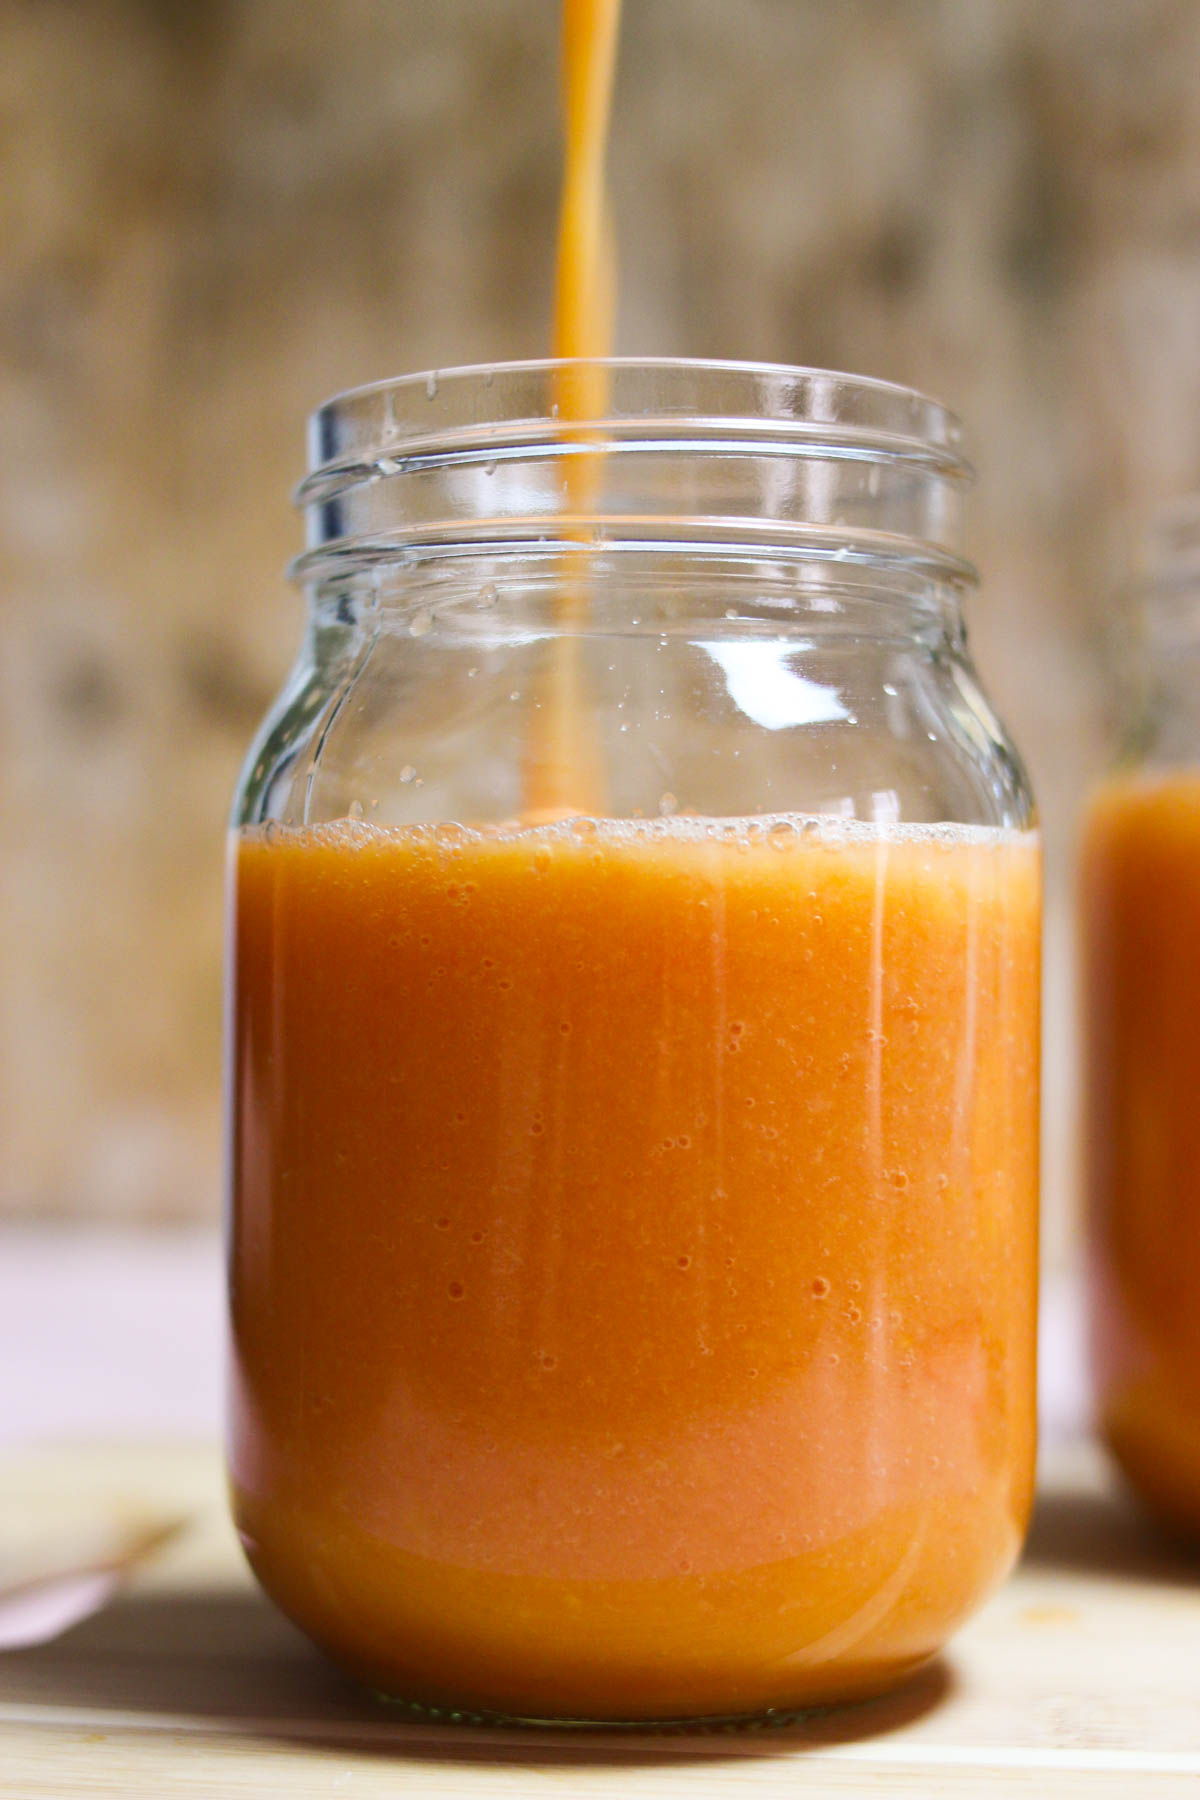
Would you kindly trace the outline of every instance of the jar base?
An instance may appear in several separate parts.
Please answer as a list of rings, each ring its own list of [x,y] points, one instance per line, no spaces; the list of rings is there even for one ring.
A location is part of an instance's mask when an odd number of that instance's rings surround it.
[[[631,1735],[735,1735],[777,1730],[825,1719],[842,1718],[882,1698],[901,1692],[940,1667],[936,1652],[907,1664],[839,1698],[743,1711],[639,1717],[593,1716],[581,1714],[543,1714],[426,1702],[394,1694],[367,1683],[362,1683],[373,1700],[394,1716],[413,1724],[543,1733]],[[945,1685],[944,1672],[934,1697],[939,1697]]]
[[[1200,1540],[1200,1413],[1178,1404],[1172,1396],[1146,1386],[1129,1396],[1121,1396],[1107,1407],[1102,1421],[1103,1438],[1109,1452],[1135,1497],[1159,1527],[1194,1551]]]

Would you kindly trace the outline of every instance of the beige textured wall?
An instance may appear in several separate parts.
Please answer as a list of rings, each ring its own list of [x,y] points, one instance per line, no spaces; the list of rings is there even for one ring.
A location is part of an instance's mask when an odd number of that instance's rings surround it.
[[[552,0],[0,0],[0,914],[0,1207],[168,1216],[216,1209],[222,820],[242,747],[293,651],[300,614],[279,573],[299,538],[286,498],[301,465],[303,413],[334,388],[409,368],[542,351],[558,161]],[[1073,810],[1103,743],[1097,619],[1123,511],[1200,483],[1200,8],[1178,0],[627,0],[614,172],[623,254],[621,349],[812,361],[913,381],[958,407],[973,427],[982,474],[973,545],[989,577],[972,619],[981,666],[1031,761],[1061,872]],[[1057,1185],[1068,1162],[1060,1131],[1051,1144]]]

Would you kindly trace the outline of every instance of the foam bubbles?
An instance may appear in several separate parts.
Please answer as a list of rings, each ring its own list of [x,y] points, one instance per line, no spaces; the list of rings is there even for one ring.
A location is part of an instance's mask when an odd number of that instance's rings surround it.
[[[306,826],[274,822],[242,828],[245,837],[280,846],[309,843],[330,848],[396,844],[443,854],[485,844],[529,846],[542,873],[556,849],[585,848],[595,854],[656,843],[711,845],[715,851],[767,854],[779,859],[816,850],[834,853],[852,848],[927,847],[932,850],[972,847],[1037,847],[1041,836],[1034,830],[948,823],[904,823],[851,820],[839,816],[787,814],[718,818],[680,812],[652,818],[610,819],[582,815],[556,819],[511,819],[483,826],[448,820],[437,824],[378,825],[355,817]],[[398,778],[406,785],[420,785],[414,764],[405,764]]]

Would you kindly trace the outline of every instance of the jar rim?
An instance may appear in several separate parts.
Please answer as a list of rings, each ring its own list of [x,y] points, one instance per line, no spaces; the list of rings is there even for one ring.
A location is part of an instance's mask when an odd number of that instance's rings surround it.
[[[967,451],[967,434],[960,416],[937,399],[912,386],[884,378],[817,366],[769,361],[678,356],[656,357],[623,356],[603,358],[531,358],[435,367],[350,386],[331,395],[309,414],[310,433],[317,434],[321,420],[331,413],[388,396],[435,400],[448,388],[479,382],[489,390],[497,379],[542,377],[574,372],[603,372],[615,378],[629,375],[722,377],[760,379],[774,384],[772,392],[778,396],[780,383],[802,384],[806,391],[835,389],[845,398],[875,398],[883,409],[886,404],[909,412],[913,438],[945,451],[948,470],[970,481],[975,473]],[[838,422],[822,413],[809,410],[760,415],[826,425]],[[605,420],[584,420],[577,423],[598,424]],[[310,448],[318,448],[310,435]]]
[[[942,402],[912,386],[885,378],[819,366],[750,359],[675,356],[616,356],[600,358],[541,358],[505,359],[422,369],[349,386],[328,396],[310,415],[313,420],[328,408],[389,392],[428,391],[432,382],[435,397],[443,383],[498,375],[551,373],[575,368],[614,372],[707,371],[719,374],[814,380],[839,383],[843,388],[919,403],[931,418],[944,420],[946,445],[960,448],[967,438],[961,418]]]
[[[610,543],[695,542],[707,535],[796,557],[836,552],[839,531],[863,538],[863,559],[915,558],[955,585],[972,585],[975,573],[958,552],[960,495],[973,478],[960,419],[941,403],[897,382],[798,365],[714,359],[620,357],[605,359],[537,359],[434,369],[351,387],[319,406],[309,420],[309,471],[294,496],[308,516],[308,550],[292,567],[302,580],[322,579],[347,561],[378,562],[401,548],[410,554],[475,553],[501,539],[552,548],[560,524]],[[592,512],[572,511],[563,467],[582,455],[604,465],[619,492],[602,496]],[[704,470],[681,507],[670,505],[664,470]],[[447,504],[440,515],[430,511],[430,489],[441,483]],[[484,498],[477,478],[502,476]]]

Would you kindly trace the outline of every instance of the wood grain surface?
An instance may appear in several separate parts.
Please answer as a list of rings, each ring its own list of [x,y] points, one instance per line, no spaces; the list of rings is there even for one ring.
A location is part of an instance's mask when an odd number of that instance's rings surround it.
[[[110,1606],[53,1644],[0,1656],[0,1794],[7,1797],[138,1795],[479,1797],[537,1795],[791,1794],[967,1797],[1013,1795],[1169,1797],[1200,1792],[1200,1565],[1152,1533],[1113,1490],[1098,1454],[1083,1447],[1057,1454],[1045,1473],[1041,1506],[1023,1567],[938,1663],[899,1695],[772,1729],[667,1735],[520,1733],[395,1718],[342,1680],[258,1594],[243,1566],[225,1514],[219,1461],[215,1450],[98,1448],[11,1454],[0,1467],[0,1542],[10,1549],[30,1535],[43,1544],[93,1527],[98,1515],[130,1523],[183,1512],[189,1527]]]

